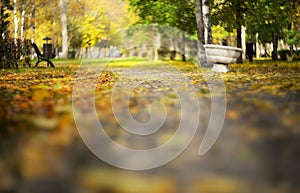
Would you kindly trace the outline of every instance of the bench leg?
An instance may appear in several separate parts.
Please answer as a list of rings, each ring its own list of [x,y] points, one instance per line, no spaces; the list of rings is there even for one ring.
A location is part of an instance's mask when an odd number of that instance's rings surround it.
[[[39,66],[38,65],[41,61],[39,59],[36,63],[35,67]]]
[[[55,67],[51,61],[49,60],[47,60],[47,64],[54,68]]]
[[[37,61],[35,67],[38,67],[38,64],[42,61],[46,61],[47,63],[48,68],[50,66],[54,68],[55,67],[53,63],[49,60],[45,59],[41,59]]]

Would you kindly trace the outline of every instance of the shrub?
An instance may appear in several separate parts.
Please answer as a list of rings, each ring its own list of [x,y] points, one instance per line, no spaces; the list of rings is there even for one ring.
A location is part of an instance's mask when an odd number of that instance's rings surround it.
[[[1,39],[0,37],[0,54],[1,52],[0,59],[0,69],[14,68],[18,68],[20,65],[24,67],[26,66],[30,67],[31,66],[30,59],[31,48],[30,41],[26,40],[22,43],[21,39],[16,41],[16,42],[12,39],[5,38]]]
[[[279,50],[278,53],[280,57],[281,60],[290,60],[288,59],[295,60],[300,60],[300,50]]]
[[[291,57],[291,50],[279,50],[278,53],[280,57],[281,60],[287,60],[288,56]]]

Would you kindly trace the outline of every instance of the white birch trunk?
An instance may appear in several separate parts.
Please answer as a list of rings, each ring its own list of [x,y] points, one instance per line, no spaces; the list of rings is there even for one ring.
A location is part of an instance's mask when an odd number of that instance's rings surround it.
[[[154,61],[158,61],[159,59],[158,49],[160,48],[160,35],[157,30],[157,29],[154,25],[152,26],[153,34],[153,59]]]
[[[31,42],[34,43],[35,39],[35,1],[33,0],[32,6],[32,10],[30,15],[31,21],[31,29],[32,33]]]
[[[198,41],[198,50],[197,54],[198,58],[198,66],[201,67],[210,67],[212,66],[208,64],[206,59],[204,45],[205,41],[204,40],[204,25],[203,21],[202,4],[202,0],[196,0],[195,3],[195,7],[197,27]]]
[[[212,42],[212,35],[211,22],[210,11],[209,4],[209,0],[202,0],[202,10],[203,14],[204,30],[204,34],[205,44],[211,44]]]
[[[259,34],[257,32],[256,34],[256,58],[259,58],[260,56],[260,49],[259,40],[258,42],[259,38]]]
[[[21,20],[21,27],[20,31],[21,29],[20,34],[22,43],[24,42],[25,38],[24,32],[25,26],[25,21],[26,5],[26,0],[22,0],[22,5]]]
[[[19,19],[17,15],[17,0],[14,0],[13,8],[14,22],[14,38],[15,44],[17,44],[17,40],[18,36],[19,24],[18,26],[19,22]]]
[[[60,0],[61,14],[62,33],[62,58],[68,58],[68,39],[67,22],[67,6],[68,0]]]
[[[242,31],[241,35],[242,43],[242,48],[243,52],[242,57],[244,59],[246,59],[246,27],[244,26],[242,26]]]

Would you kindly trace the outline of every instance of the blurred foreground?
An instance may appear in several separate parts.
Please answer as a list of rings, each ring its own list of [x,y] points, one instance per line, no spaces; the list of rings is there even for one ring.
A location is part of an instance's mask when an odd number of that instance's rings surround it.
[[[74,121],[71,100],[74,77],[78,66],[61,64],[55,69],[35,68],[37,69],[5,70],[0,72],[0,176],[0,192],[41,193],[67,192],[82,193],[226,193],[249,193],[254,191],[260,193],[293,193],[300,192],[300,109],[300,63],[260,63],[237,65],[231,65],[232,72],[222,75],[227,91],[227,112],[224,126],[218,141],[206,155],[198,157],[198,150],[210,117],[210,93],[201,72],[192,64],[174,63],[190,80],[197,90],[201,111],[199,130],[189,147],[183,153],[170,163],[159,168],[143,171],[129,171],[113,167],[100,160],[86,147],[78,133]],[[178,123],[179,110],[176,95],[169,93],[161,98],[169,116],[162,132],[154,136],[151,144],[143,144],[143,138],[136,138],[123,131],[114,118],[111,107],[111,93],[118,79],[131,64],[119,62],[112,65],[99,76],[95,104],[102,124],[108,135],[120,144],[131,148],[144,149],[162,144],[173,135]],[[137,87],[130,101],[130,111],[137,120],[147,121],[147,114],[141,114],[141,109],[145,109],[152,103],[151,96],[159,96],[169,87],[148,81]],[[133,82],[146,75],[144,72],[128,78],[127,82]],[[125,104],[118,100],[118,110],[121,114]],[[144,68],[151,69],[151,64]]]

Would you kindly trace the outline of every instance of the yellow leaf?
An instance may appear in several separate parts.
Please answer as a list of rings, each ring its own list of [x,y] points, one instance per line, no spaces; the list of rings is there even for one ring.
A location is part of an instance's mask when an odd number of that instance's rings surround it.
[[[32,97],[32,101],[43,101],[49,98],[51,98],[50,92],[46,90],[35,90],[33,93]]]

